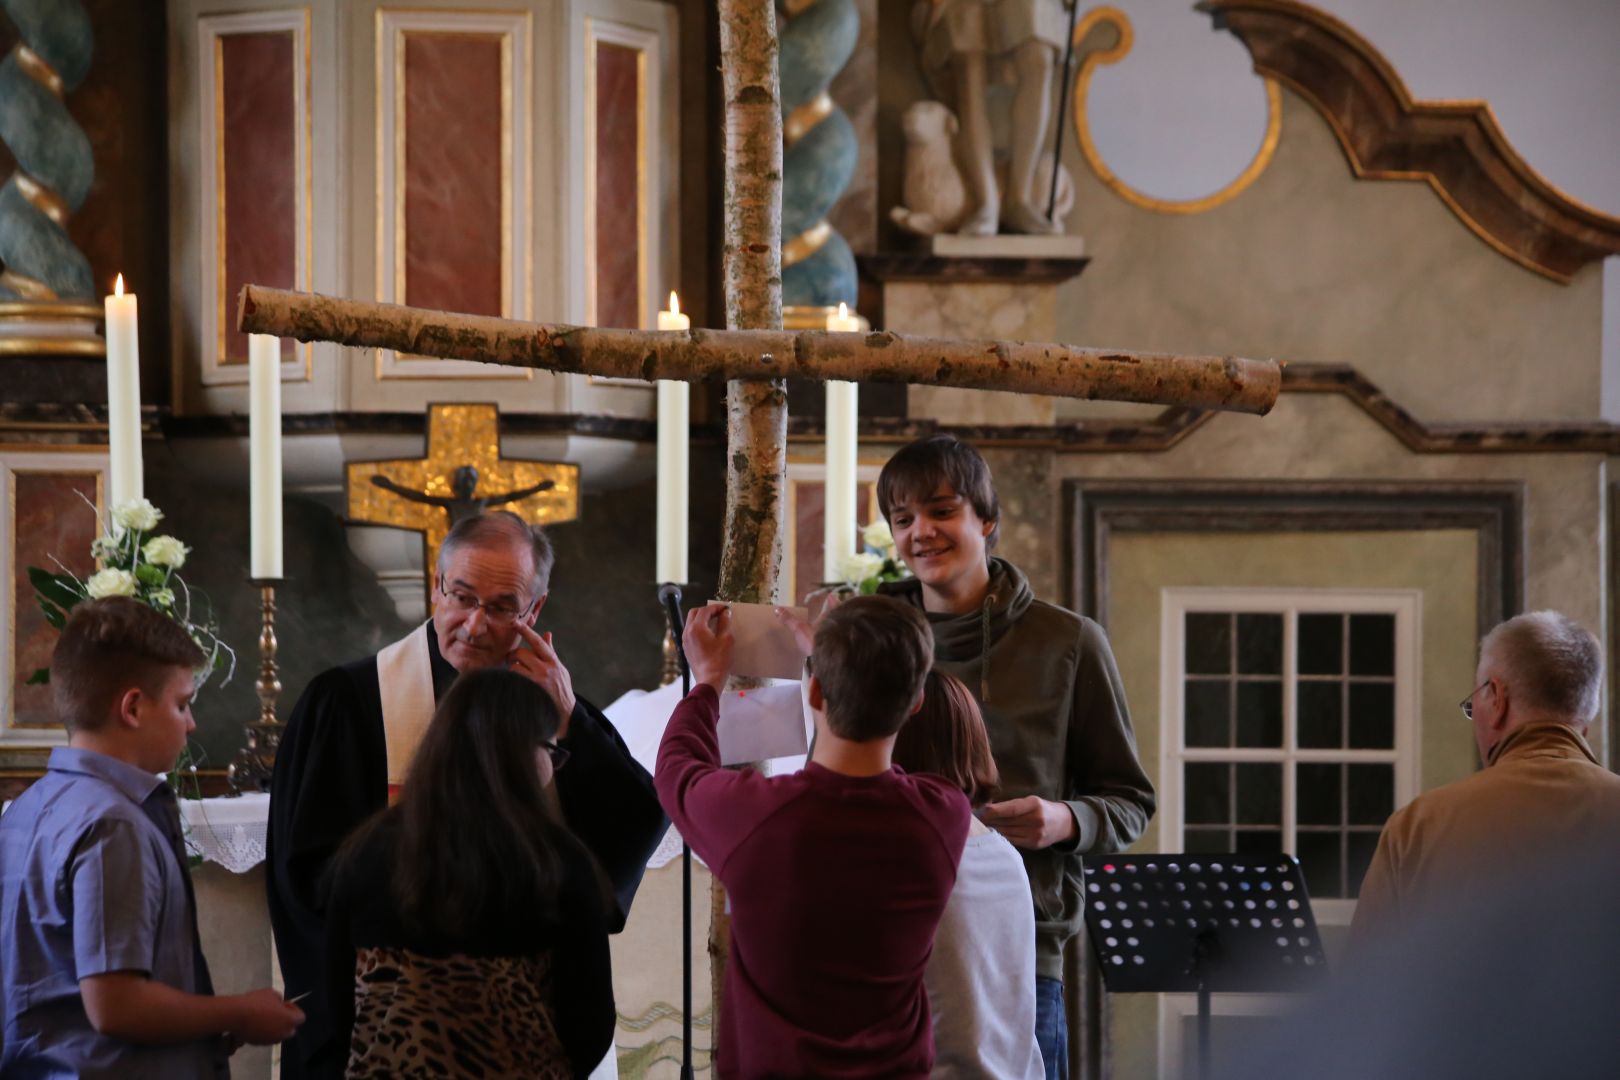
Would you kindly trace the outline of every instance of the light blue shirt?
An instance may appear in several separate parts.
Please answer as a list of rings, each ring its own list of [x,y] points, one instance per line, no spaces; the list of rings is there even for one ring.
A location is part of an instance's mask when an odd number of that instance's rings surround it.
[[[213,992],[197,937],[194,902],[173,793],[159,777],[120,760],[88,750],[60,747],[52,751],[47,774],[27,789],[0,818],[0,985],[5,1011],[0,1076],[4,1080],[77,1077],[86,1080],[228,1076],[220,1040],[158,1046],[140,1045],[97,1033],[88,1019],[79,987],[81,978],[115,972],[138,972],[189,994]]]

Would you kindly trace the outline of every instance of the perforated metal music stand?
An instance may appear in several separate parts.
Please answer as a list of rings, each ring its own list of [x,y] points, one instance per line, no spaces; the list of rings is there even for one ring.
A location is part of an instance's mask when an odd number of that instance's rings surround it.
[[[1325,956],[1299,864],[1289,855],[1200,854],[1196,855],[1125,855],[1083,858],[1087,926],[1107,991],[1115,993],[1154,992],[1195,992],[1198,996],[1199,1076],[1210,1077],[1209,997],[1212,992],[1287,992],[1311,988],[1326,972]]]

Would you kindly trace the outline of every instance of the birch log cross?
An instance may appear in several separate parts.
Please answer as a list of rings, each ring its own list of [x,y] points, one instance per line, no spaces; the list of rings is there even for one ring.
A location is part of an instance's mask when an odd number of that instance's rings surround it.
[[[780,241],[782,144],[774,0],[719,0],[723,77],[725,169],[723,270],[727,331],[650,332],[529,323],[246,286],[240,295],[238,326],[244,331],[414,354],[609,377],[698,381],[727,379],[727,477],[724,543],[717,597],[740,602],[774,602],[782,557],[786,447],[786,377],[908,383],[1267,413],[1275,401],[1282,381],[1277,363],[1228,357],[1167,355],[1047,344],[914,338],[883,331],[863,335],[781,331]],[[712,895],[710,951],[715,1015],[720,1009],[729,924],[718,880]]]

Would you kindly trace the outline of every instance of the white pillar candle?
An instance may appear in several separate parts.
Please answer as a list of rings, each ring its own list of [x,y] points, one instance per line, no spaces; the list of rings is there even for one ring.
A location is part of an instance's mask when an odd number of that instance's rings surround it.
[[[113,507],[143,497],[143,474],[140,405],[137,301],[135,293],[125,293],[121,272],[116,279],[115,293],[104,298],[107,375],[109,442],[109,506]]]
[[[659,582],[686,583],[688,568],[689,462],[689,384],[684,381],[659,380],[657,384],[657,474],[656,517],[656,575]],[[690,317],[680,312],[676,294],[671,291],[669,310],[658,312],[657,327],[659,331],[685,331],[690,329]]]
[[[280,342],[275,336],[251,334],[249,338],[250,398],[250,488],[251,516],[250,575],[255,580],[279,580],[283,575],[282,528],[282,482],[280,380]]]
[[[857,432],[858,388],[857,383],[829,380],[825,389],[825,444],[824,556],[823,581],[840,581],[843,562],[856,551],[857,515]],[[848,311],[846,304],[840,303],[837,313],[827,316],[827,331],[852,333],[861,331],[859,319]]]

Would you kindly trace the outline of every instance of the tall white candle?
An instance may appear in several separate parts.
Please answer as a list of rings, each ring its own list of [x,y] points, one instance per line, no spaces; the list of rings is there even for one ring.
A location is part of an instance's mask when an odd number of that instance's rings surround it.
[[[250,487],[251,519],[250,576],[258,580],[281,579],[283,572],[280,342],[275,336],[252,334],[249,338],[250,398]]]
[[[824,554],[823,581],[839,581],[843,562],[856,551],[857,516],[857,432],[858,388],[856,383],[829,380],[825,390],[825,449]],[[860,320],[848,311],[846,304],[840,303],[838,312],[827,316],[827,331],[832,332],[860,332]]]
[[[140,406],[137,298],[134,293],[125,293],[121,272],[116,279],[114,294],[104,297],[109,436],[109,500],[112,507],[143,497],[143,474]]]
[[[657,384],[658,417],[657,421],[656,574],[658,582],[683,583],[687,581],[688,561],[689,469],[689,385],[684,381],[659,380]],[[669,310],[658,312],[657,327],[660,331],[687,331],[690,327],[690,317],[680,312],[676,294],[671,291]]]

